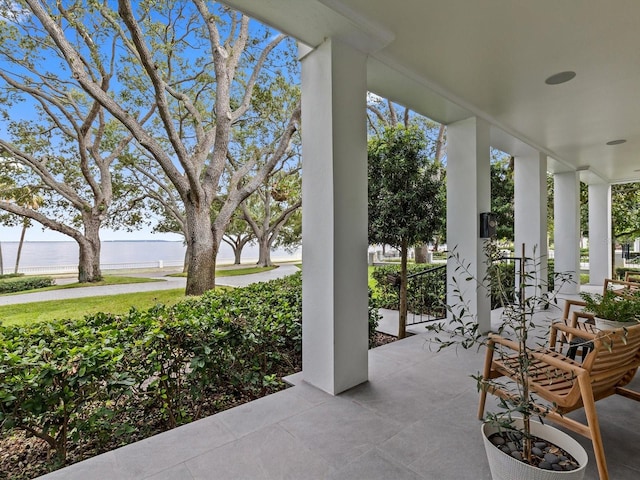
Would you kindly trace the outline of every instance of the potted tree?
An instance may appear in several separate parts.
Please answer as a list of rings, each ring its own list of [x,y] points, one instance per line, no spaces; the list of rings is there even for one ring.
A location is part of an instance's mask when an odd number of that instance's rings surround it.
[[[562,478],[583,479],[588,457],[585,450],[576,440],[555,428],[536,421],[545,415],[537,407],[529,387],[528,378],[534,374],[530,370],[530,352],[535,346],[535,333],[534,314],[556,307],[556,293],[570,279],[569,274],[554,274],[555,291],[546,291],[546,280],[540,277],[540,260],[525,258],[523,245],[520,263],[516,278],[517,291],[515,295],[504,286],[515,284],[504,278],[504,270],[495,266],[501,255],[494,243],[488,243],[485,247],[488,275],[482,279],[475,278],[470,272],[469,265],[464,262],[454,250],[450,257],[457,265],[456,270],[463,282],[473,282],[477,288],[483,289],[500,304],[500,319],[496,334],[510,336],[518,346],[514,367],[520,380],[512,385],[508,398],[500,400],[498,411],[487,413],[483,419],[482,431],[493,480],[533,480]],[[449,320],[426,327],[437,334],[431,340],[439,349],[455,346],[466,348],[487,346],[490,337],[479,331],[476,314],[472,312],[464,296],[465,288],[454,278],[452,287],[456,297],[455,305],[447,305]],[[478,382],[478,389],[491,389],[497,382],[479,373],[471,376]],[[545,461],[550,452],[563,460],[551,463]]]
[[[609,330],[631,326],[640,322],[640,291],[632,291],[618,292],[614,290],[606,290],[603,295],[597,294],[581,293],[581,297],[585,303],[584,311],[593,313],[596,327],[600,330]]]

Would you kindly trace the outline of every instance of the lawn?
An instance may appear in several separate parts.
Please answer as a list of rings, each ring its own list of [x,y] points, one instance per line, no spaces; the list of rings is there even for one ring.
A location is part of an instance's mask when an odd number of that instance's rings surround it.
[[[134,277],[111,275],[105,275],[100,282],[86,283],[81,283],[77,282],[34,289],[17,291],[16,292],[4,293],[1,295],[18,295],[27,293],[49,291],[78,288],[124,284],[145,283],[162,281],[161,279],[157,279],[141,277]],[[14,279],[4,280],[5,281],[9,282]]]
[[[134,277],[114,275],[104,275],[102,281],[91,283],[79,283],[79,282],[56,286],[49,287],[37,290],[39,291],[80,288],[85,287],[102,286],[123,284],[146,283],[163,281],[160,279],[142,277]],[[22,294],[26,292],[18,292]]]
[[[245,275],[259,273],[269,271],[277,268],[276,266],[264,267],[260,267],[254,266],[256,267],[225,268],[219,269],[215,272],[216,277],[225,277]],[[188,275],[185,273],[174,273],[167,276],[178,277],[185,277]]]
[[[118,314],[126,314],[133,306],[141,310],[147,309],[159,303],[168,305],[176,303],[184,298],[184,289],[176,289],[113,295],[29,303],[29,309],[23,304],[0,306],[0,322],[6,325],[45,321],[56,319],[79,318],[99,312]],[[153,282],[162,280],[140,277],[129,277],[113,275],[105,276],[103,281],[89,284],[74,283],[43,288],[36,291],[43,291],[108,285]],[[218,277],[244,275],[268,271],[277,267],[247,267],[245,268],[222,269],[215,272]],[[182,273],[174,276],[184,276]]]
[[[6,325],[45,321],[56,319],[82,318],[86,315],[90,315],[100,312],[119,314],[126,314],[134,305],[137,309],[144,310],[150,308],[159,303],[168,305],[176,303],[185,298],[184,289],[174,289],[148,292],[129,293],[125,294],[59,300],[0,306],[0,321]]]

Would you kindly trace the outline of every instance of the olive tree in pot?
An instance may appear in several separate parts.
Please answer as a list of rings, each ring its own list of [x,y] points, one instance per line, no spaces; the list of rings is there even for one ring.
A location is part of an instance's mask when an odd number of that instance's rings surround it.
[[[503,281],[504,270],[496,267],[502,256],[493,241],[485,245],[487,272],[486,278],[479,279],[470,273],[470,264],[465,262],[454,249],[450,257],[456,266],[452,286],[456,300],[455,305],[446,305],[450,319],[426,327],[435,334],[430,340],[439,350],[453,346],[466,348],[480,348],[489,344],[491,337],[479,331],[476,313],[470,308],[468,299],[464,299],[465,286],[460,282],[472,282],[478,288],[499,299],[499,323],[495,328],[497,335],[512,337],[512,345],[517,346],[512,364],[516,381],[509,385],[509,396],[500,400],[498,412],[486,413],[483,419],[482,431],[493,480],[520,480],[583,479],[588,457],[586,452],[579,443],[559,430],[543,423],[544,412],[536,404],[528,379],[531,374],[530,352],[541,344],[543,335],[534,322],[534,314],[558,308],[556,296],[561,287],[571,281],[569,274],[555,274],[553,292],[546,289],[547,280],[541,273],[540,258],[525,258],[524,244],[516,276],[516,296],[503,287],[509,283]],[[491,390],[498,382],[479,373],[471,376],[478,382],[478,389]],[[553,460],[547,455],[551,452],[558,453]],[[507,386],[502,381],[499,385],[503,391]]]

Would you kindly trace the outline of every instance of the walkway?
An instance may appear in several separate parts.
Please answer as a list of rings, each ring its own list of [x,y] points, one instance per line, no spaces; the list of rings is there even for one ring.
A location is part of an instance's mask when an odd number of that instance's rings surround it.
[[[165,272],[142,273],[128,274],[134,276],[158,279],[159,281],[153,282],[116,285],[84,287],[28,293],[14,295],[0,296],[0,305],[7,305],[45,301],[119,294],[128,293],[175,289],[184,289],[186,285],[186,277],[171,277],[166,275],[172,272]],[[287,276],[299,271],[297,266],[289,264],[284,264],[275,269],[255,274],[226,277],[219,277],[216,281],[216,285],[222,285],[238,287],[262,281],[266,281]]]

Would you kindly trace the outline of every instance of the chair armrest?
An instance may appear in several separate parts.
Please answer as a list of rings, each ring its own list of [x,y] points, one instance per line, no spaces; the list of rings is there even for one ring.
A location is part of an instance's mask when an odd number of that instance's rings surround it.
[[[566,299],[564,305],[562,317],[565,320],[570,321],[572,311],[572,307],[580,307],[579,313],[583,313],[581,309],[585,307],[586,303],[580,300]]]
[[[563,371],[577,375],[584,375],[589,372],[576,363],[563,355],[543,350],[538,350],[532,349],[528,351],[532,357],[546,364]],[[504,338],[496,334],[489,334],[489,344],[500,344],[518,353],[520,352],[520,348],[519,344],[510,340]],[[579,332],[579,330],[573,329]]]
[[[505,338],[497,334],[491,333],[489,335],[489,344],[499,344],[507,347],[516,352],[520,352],[520,347],[518,343],[511,340]]]
[[[571,325],[568,325],[563,322],[554,322],[551,326],[551,332],[552,338],[558,330],[567,334],[590,340],[596,337],[597,333],[593,328],[592,324],[579,323],[575,326]]]

